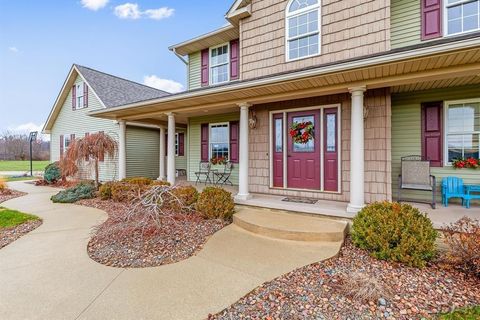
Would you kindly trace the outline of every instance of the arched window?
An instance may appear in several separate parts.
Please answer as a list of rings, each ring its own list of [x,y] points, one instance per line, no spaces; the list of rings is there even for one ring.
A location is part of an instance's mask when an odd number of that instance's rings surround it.
[[[286,52],[288,61],[294,60],[316,55],[320,54],[320,21],[321,17],[319,0],[290,0],[286,9]]]

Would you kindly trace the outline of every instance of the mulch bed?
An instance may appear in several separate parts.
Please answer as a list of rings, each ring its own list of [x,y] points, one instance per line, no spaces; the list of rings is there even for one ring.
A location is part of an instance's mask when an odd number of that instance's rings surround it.
[[[0,192],[0,203],[5,202],[5,201],[26,195],[26,193],[14,190],[8,189],[7,190],[9,191],[6,191]]]
[[[137,230],[127,230],[110,234],[110,236],[106,236],[102,231],[115,228],[118,220],[113,218],[119,215],[124,215],[129,209],[127,205],[114,202],[110,200],[105,201],[98,199],[91,199],[78,201],[77,204],[101,209],[107,212],[110,218],[93,231],[93,235],[88,245],[88,254],[94,260],[102,264],[114,267],[131,268],[153,267],[177,262],[188,258],[196,254],[211,236],[229,223],[221,220],[205,220],[199,214],[194,212],[182,217],[178,217],[174,220],[169,219],[164,221],[161,228],[152,228],[143,234]]]
[[[455,308],[480,304],[480,280],[466,275],[460,272],[443,268],[440,263],[433,263],[422,269],[410,268],[398,264],[377,260],[369,256],[366,252],[355,247],[348,240],[338,257],[298,269],[260,286],[228,308],[216,315],[210,315],[208,319],[353,319],[431,319],[441,312],[447,312]],[[342,287],[342,279],[358,271],[364,272],[374,277],[391,292],[390,297],[381,298],[375,301],[364,301],[350,297],[345,293],[348,288]]]
[[[38,227],[42,224],[42,220],[32,220],[11,228],[0,229],[0,249],[4,247],[13,242],[24,235],[32,231]]]

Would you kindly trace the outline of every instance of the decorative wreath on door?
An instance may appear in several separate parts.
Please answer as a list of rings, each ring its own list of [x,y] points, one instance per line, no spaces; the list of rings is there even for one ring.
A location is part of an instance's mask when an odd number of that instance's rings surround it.
[[[314,138],[314,126],[312,122],[310,121],[306,121],[308,122],[293,123],[291,126],[290,131],[290,135],[295,143],[306,144],[311,140]]]

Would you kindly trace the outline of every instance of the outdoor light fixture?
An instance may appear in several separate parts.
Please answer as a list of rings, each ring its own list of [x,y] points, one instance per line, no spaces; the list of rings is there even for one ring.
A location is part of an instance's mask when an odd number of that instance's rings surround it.
[[[30,132],[29,137],[30,156],[30,176],[33,177],[33,167],[32,147],[33,141],[36,141],[38,133],[37,131],[32,131],[34,132]]]
[[[254,110],[252,110],[251,112],[250,110],[249,125],[250,129],[255,129],[257,125],[257,118]]]

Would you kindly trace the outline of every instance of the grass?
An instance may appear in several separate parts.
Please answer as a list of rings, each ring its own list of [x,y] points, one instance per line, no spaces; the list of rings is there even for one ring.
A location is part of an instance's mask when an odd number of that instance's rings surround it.
[[[439,318],[441,320],[476,320],[480,319],[480,304],[479,306],[469,307],[471,308],[460,309],[450,313],[441,315]]]
[[[21,177],[4,177],[4,180],[7,182],[21,181],[30,180],[34,180],[41,179],[41,177],[35,177],[37,176],[32,177],[28,176],[23,176]]]
[[[30,170],[30,162],[28,161],[10,161],[0,160],[0,171],[24,171],[26,172]],[[36,171],[43,171],[45,168],[49,163],[49,161],[33,161],[33,170]]]
[[[2,207],[0,207],[0,229],[4,228],[8,228],[17,226],[29,221],[35,220],[39,220],[40,219],[36,216],[32,215],[23,213],[18,211],[9,209]]]

